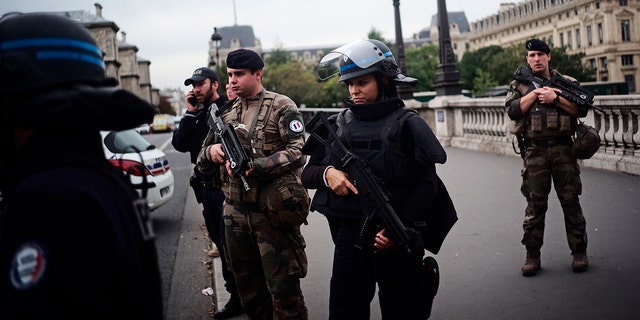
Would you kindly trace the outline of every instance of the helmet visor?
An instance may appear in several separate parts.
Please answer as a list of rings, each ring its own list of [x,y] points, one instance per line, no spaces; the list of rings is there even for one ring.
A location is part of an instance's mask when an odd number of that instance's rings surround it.
[[[365,69],[384,59],[385,57],[392,56],[391,51],[384,52],[372,42],[365,40],[359,40],[345,45],[333,50],[322,58],[318,66],[318,76],[321,80],[325,80],[339,73],[348,73],[354,68]]]

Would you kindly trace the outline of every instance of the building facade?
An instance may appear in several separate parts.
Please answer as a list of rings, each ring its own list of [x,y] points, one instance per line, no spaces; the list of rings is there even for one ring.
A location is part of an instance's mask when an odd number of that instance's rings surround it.
[[[155,106],[159,105],[159,91],[152,87],[150,75],[150,66],[151,62],[142,58],[137,55],[138,49],[134,44],[127,43],[126,38],[126,33],[122,30],[120,41],[117,36],[120,29],[117,24],[104,18],[101,13],[103,8],[99,3],[95,3],[95,14],[80,10],[72,11],[52,12],[50,13],[66,16],[84,25],[92,34],[103,53],[103,58],[106,69],[106,76],[118,79],[120,88],[127,90]]]
[[[556,47],[566,47],[568,54],[584,53],[583,65],[596,70],[596,82],[626,82],[630,93],[640,93],[640,17],[640,0],[525,0],[516,3],[512,2],[502,3],[496,13],[482,19],[469,23],[464,12],[448,12],[452,47],[456,58],[460,61],[465,52],[493,45],[506,46],[523,44],[530,38],[541,38]],[[219,47],[219,59],[222,61],[230,51],[242,47],[254,50],[260,53],[266,58],[270,55],[269,51],[263,51],[250,26],[232,26],[218,29],[222,37]],[[437,15],[433,15],[429,25],[415,34],[404,42],[406,48],[417,47],[429,43],[438,43],[438,33]],[[281,48],[296,60],[311,64],[317,63],[324,53],[338,46],[328,48],[319,48],[315,47],[292,49]],[[210,61],[215,61],[215,44],[211,40],[209,52]]]
[[[640,93],[640,67],[640,0],[528,0],[515,3],[503,3],[497,13],[471,23],[471,31],[468,37],[469,51],[492,45],[507,46],[513,44],[523,43],[529,38],[541,38],[556,47],[566,47],[569,54],[585,53],[582,64],[596,70],[596,82],[626,82],[630,93]]]

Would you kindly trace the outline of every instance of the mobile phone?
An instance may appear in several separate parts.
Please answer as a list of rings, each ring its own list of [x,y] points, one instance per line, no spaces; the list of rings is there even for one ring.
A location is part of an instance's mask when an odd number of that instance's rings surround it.
[[[194,96],[192,96],[188,98],[188,101],[191,105],[196,106],[197,106],[198,102],[198,99]]]

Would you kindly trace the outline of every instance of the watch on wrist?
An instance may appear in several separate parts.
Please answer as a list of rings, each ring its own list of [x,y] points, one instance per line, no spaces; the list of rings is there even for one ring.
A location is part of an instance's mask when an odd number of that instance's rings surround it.
[[[560,99],[559,95],[556,95],[556,96],[553,101],[553,103],[557,105],[559,103]]]

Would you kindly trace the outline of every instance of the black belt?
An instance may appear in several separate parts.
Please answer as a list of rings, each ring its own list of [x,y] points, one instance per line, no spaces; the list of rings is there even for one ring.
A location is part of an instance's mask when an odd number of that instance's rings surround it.
[[[204,181],[200,181],[201,184],[203,188],[209,189],[213,189],[215,188],[213,183],[211,182]]]
[[[541,139],[527,139],[527,146],[548,147],[558,145],[572,146],[572,141],[570,137],[555,137],[557,138]]]

